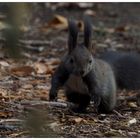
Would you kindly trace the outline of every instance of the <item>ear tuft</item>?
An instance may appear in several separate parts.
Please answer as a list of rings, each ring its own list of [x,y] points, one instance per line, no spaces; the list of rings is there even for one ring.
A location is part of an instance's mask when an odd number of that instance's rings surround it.
[[[70,54],[75,47],[76,47],[77,43],[78,29],[77,25],[76,24],[73,20],[68,20],[69,36],[68,39],[68,44],[69,52]]]
[[[84,20],[84,45],[88,48],[90,49],[92,46],[92,26],[90,22],[88,17],[85,17]]]

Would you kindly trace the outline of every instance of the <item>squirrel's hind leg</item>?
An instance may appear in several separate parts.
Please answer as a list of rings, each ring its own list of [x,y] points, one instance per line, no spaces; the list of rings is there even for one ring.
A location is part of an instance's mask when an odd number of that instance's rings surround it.
[[[70,108],[72,111],[82,113],[86,112],[86,109],[90,102],[91,98],[89,95],[90,94],[85,94],[73,91],[67,89],[66,92],[66,96],[68,101],[73,103],[76,105],[74,107]]]

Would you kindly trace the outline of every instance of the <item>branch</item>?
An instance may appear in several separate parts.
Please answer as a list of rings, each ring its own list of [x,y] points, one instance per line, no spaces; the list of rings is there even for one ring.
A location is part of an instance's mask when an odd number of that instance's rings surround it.
[[[28,105],[32,106],[39,105],[46,105],[55,107],[66,108],[70,106],[75,105],[69,102],[58,102],[52,101],[54,102],[50,101],[25,101],[20,104],[24,105]]]

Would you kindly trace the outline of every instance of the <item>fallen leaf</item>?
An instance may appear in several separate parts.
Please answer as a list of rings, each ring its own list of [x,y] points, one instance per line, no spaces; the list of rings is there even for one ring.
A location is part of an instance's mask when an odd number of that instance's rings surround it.
[[[27,89],[32,89],[34,87],[30,84],[25,84],[27,85],[23,85],[22,88]]]
[[[3,96],[4,97],[8,95],[8,90],[4,89],[1,88],[0,91],[0,96]]]
[[[37,62],[37,63],[34,64],[34,68],[36,73],[41,74],[43,74],[47,72],[47,66],[45,64]]]
[[[78,124],[82,122],[86,122],[86,120],[84,120],[84,119],[80,117],[75,117],[77,118],[70,118],[70,120],[69,121],[75,124],[75,123],[79,123]]]
[[[48,75],[49,74],[53,74],[55,70],[57,67],[56,65],[52,66],[54,65],[49,65],[47,66],[47,70],[46,74]]]
[[[37,85],[36,87],[37,89],[41,89],[50,90],[50,86],[47,86],[47,84],[45,85]]]
[[[77,25],[80,31],[83,31],[84,29],[84,25],[83,21],[77,21]]]
[[[10,112],[0,112],[0,117],[4,117],[5,118],[13,116],[12,115],[12,113]]]
[[[90,16],[96,16],[96,12],[92,10],[89,9],[85,11],[84,14]]]
[[[11,69],[10,71],[13,75],[20,76],[27,76],[31,75],[31,74],[34,70],[32,67],[28,66],[23,66],[19,67],[16,67]]]
[[[61,125],[57,122],[52,122],[54,123],[50,123],[48,126],[54,131],[57,131],[59,126]]]
[[[40,96],[40,100],[47,101],[48,101],[49,98],[47,94],[46,96]]]
[[[79,117],[77,118],[74,119],[74,120],[76,123],[80,123],[83,119]]]
[[[48,59],[47,62],[48,65],[56,65],[60,64],[61,60],[60,62],[60,59],[54,58],[50,58],[52,59]]]
[[[90,8],[94,6],[94,3],[81,2],[77,3],[77,5],[81,8]]]
[[[124,32],[130,29],[130,27],[128,26],[118,26],[120,27],[116,27],[115,30],[117,32]]]
[[[66,18],[63,16],[59,15],[55,15],[53,19],[50,21],[48,23],[45,27],[41,28],[42,31],[49,31],[47,30],[51,28],[58,29],[62,29],[60,30],[65,29],[68,27],[68,23]]]
[[[135,102],[130,102],[128,103],[129,107],[134,108],[138,107],[137,106]]]
[[[136,118],[132,118],[134,119],[129,120],[128,125],[129,126],[133,124],[136,124],[137,121]]]
[[[10,66],[8,65],[10,64],[5,61],[0,61],[0,65],[6,67]]]

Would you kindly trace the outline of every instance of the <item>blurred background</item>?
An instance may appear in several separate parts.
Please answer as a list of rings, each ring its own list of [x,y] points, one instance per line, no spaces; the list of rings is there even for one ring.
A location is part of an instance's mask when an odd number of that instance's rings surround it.
[[[115,50],[116,48],[115,46],[116,44],[118,49],[124,49],[139,48],[139,34],[140,36],[139,29],[140,19],[139,15],[140,9],[140,3],[0,3],[0,28],[1,36],[0,38],[1,42],[1,46],[5,45],[6,46],[5,50],[9,49],[7,53],[13,57],[20,57],[20,53],[16,53],[25,50],[31,50],[32,49],[38,51],[35,49],[46,50],[49,46],[50,41],[54,47],[57,43],[57,45],[62,43],[63,47],[66,45],[66,41],[67,37],[66,38],[67,24],[67,19],[72,18],[76,20],[79,27],[82,32],[83,26],[82,20],[85,15],[90,17],[90,18],[93,23],[94,38],[93,39],[94,46],[98,48],[95,49],[103,48],[107,48],[113,46]],[[30,43],[34,40],[42,40],[48,42],[48,44],[39,48],[32,48],[32,43]],[[61,49],[56,48],[59,52],[62,48],[58,47]],[[33,42],[35,45],[39,42]],[[40,41],[39,44],[44,43]],[[63,35],[65,37],[62,39]]]

